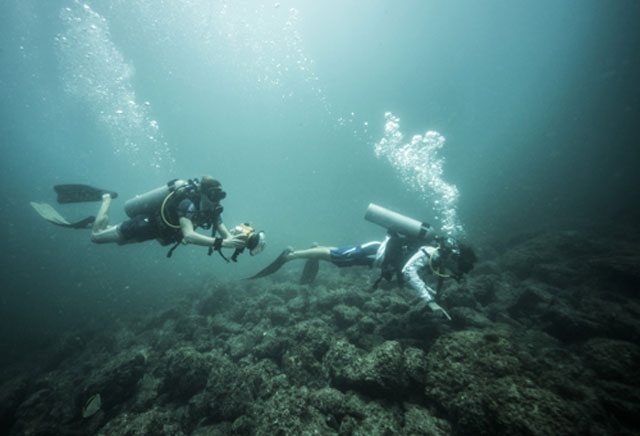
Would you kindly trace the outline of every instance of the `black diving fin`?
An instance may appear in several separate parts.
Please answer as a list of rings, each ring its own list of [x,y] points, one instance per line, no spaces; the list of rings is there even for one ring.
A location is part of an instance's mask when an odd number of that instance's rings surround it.
[[[86,229],[91,227],[95,220],[95,216],[90,216],[79,221],[71,223],[56,211],[53,207],[46,203],[42,203],[30,202],[31,205],[40,216],[51,223],[58,226],[77,229]]]
[[[305,262],[304,266],[303,271],[300,278],[300,284],[309,284],[313,283],[317,275],[319,268],[319,259],[310,259]]]
[[[88,217],[83,219],[79,221],[72,223],[68,225],[63,225],[61,226],[77,229],[85,229],[90,228],[92,227],[94,222],[95,222],[95,216],[90,216]],[[58,224],[56,225],[60,225],[62,224]]]
[[[278,257],[277,259],[265,268],[256,274],[247,279],[255,279],[264,277],[272,274],[279,270],[287,261],[287,256],[293,251],[290,249],[285,249]]]
[[[87,185],[79,184],[63,184],[59,185],[55,185],[54,189],[58,195],[57,198],[58,203],[74,203],[78,202],[101,201],[104,194],[109,194],[113,198],[117,198],[118,194],[115,192],[92,187]]]

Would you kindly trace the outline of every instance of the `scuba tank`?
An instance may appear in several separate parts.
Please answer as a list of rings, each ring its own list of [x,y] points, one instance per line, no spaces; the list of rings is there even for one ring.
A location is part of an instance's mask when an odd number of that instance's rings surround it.
[[[372,222],[386,228],[390,231],[402,234],[411,238],[430,239],[435,236],[434,231],[430,225],[405,216],[372,203],[370,203],[365,214],[365,220]]]
[[[136,196],[126,201],[124,206],[126,214],[131,218],[132,218],[138,215],[146,214],[151,215],[159,212],[164,201],[169,195],[178,189],[187,186],[188,182],[178,179],[174,179],[166,184],[150,191]]]
[[[381,276],[374,282],[373,289],[377,288],[382,279],[391,280],[395,274],[399,285],[403,286],[402,268],[410,255],[414,252],[416,248],[427,241],[435,238],[435,233],[432,227],[428,224],[405,216],[372,203],[368,207],[364,219],[386,228],[388,232],[386,247],[384,251],[384,258],[381,264]]]

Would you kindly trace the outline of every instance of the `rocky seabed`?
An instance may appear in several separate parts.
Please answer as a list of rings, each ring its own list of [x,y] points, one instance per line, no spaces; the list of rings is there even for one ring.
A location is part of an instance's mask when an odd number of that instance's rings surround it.
[[[462,283],[446,283],[437,300],[453,317],[452,323],[437,317],[407,288],[400,289],[391,282],[371,291],[377,273],[366,269],[341,270],[324,264],[314,285],[298,285],[294,266],[270,280],[208,284],[203,290],[177,301],[170,309],[144,314],[135,320],[107,327],[88,327],[69,333],[46,353],[37,369],[4,378],[0,390],[0,434],[32,436],[61,435],[193,436],[236,435],[368,435],[634,435],[640,427],[640,304],[640,244],[627,233],[598,237],[591,232],[563,231],[528,235],[478,250],[483,259]],[[88,404],[97,393],[100,402]]]

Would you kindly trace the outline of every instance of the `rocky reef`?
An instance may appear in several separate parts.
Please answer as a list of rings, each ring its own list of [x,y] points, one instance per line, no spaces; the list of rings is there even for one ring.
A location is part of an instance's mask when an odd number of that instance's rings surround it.
[[[640,236],[629,228],[604,235],[591,231],[563,231],[524,235],[507,242],[479,247],[481,260],[465,281],[446,283],[437,300],[453,317],[451,323],[434,315],[408,288],[400,289],[391,282],[371,291],[376,272],[364,269],[341,270],[324,264],[314,285],[298,285],[295,267],[264,281],[208,284],[202,291],[184,297],[165,310],[142,314],[135,321],[73,331],[43,356],[37,370],[3,379],[0,390],[0,433],[10,435],[172,435],[343,435],[632,435],[640,428]],[[100,394],[100,406],[85,407],[95,394]]]

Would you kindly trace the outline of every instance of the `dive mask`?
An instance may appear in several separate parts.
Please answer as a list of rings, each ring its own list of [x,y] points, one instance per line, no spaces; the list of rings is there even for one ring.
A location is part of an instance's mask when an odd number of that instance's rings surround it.
[[[214,188],[206,190],[205,193],[206,197],[213,202],[218,202],[225,198],[226,198],[226,192],[219,188]]]

